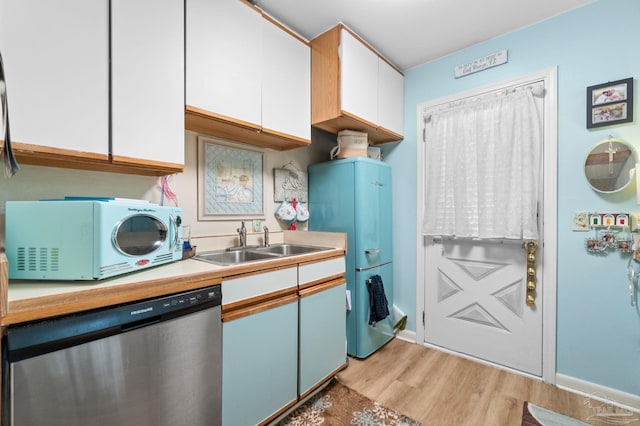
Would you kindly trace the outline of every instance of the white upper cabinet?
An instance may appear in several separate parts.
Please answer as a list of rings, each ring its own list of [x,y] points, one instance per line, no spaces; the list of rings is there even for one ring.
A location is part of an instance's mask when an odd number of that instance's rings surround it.
[[[262,23],[263,56],[262,65],[262,126],[265,131],[279,132],[309,140],[311,136],[310,113],[310,50],[308,45],[266,19]]]
[[[138,159],[184,165],[184,0],[111,0],[112,86],[112,148],[113,162],[136,163]]]
[[[184,0],[168,0],[161,2],[150,0],[1,0],[0,5],[0,47],[5,65],[12,137],[19,163],[149,175],[164,175],[183,170],[184,160]]]
[[[5,67],[12,140],[17,144],[21,143],[51,148],[80,151],[106,159],[108,154],[108,98],[109,94],[108,79],[109,68],[108,57],[108,0],[2,0],[0,4],[0,49]]]
[[[341,88],[341,109],[365,120],[374,125],[378,123],[378,55],[343,28],[341,32],[340,58]]]
[[[198,132],[274,149],[283,150],[307,146],[310,142],[310,49],[307,43],[299,39],[268,18],[264,17],[258,9],[241,0],[187,0],[186,57],[186,109],[185,124],[187,129]]]
[[[403,134],[404,102],[404,84],[403,75],[390,65],[382,58],[378,58],[378,86],[377,90],[378,96],[378,122],[379,126],[398,134]]]
[[[335,134],[346,129],[367,132],[370,145],[402,140],[404,94],[403,75],[392,65],[363,40],[342,24],[338,25],[315,38],[310,43],[312,50],[312,72],[311,76],[312,98],[312,125]]]
[[[186,104],[214,113],[260,127],[261,119],[262,46],[262,18],[259,12],[238,0],[187,0],[186,57]]]

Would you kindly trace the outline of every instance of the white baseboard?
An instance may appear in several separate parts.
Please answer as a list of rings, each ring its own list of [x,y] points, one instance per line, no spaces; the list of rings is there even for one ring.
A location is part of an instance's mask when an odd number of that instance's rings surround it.
[[[417,335],[415,331],[401,330],[396,334],[396,338],[400,339],[401,340],[406,341],[410,343],[417,343]]]
[[[599,420],[607,423],[607,418],[611,419],[615,417],[617,421],[629,420],[624,422],[624,425],[632,421],[640,421],[640,396],[632,394],[579,379],[561,374],[556,374],[556,386],[565,390],[585,396],[585,405],[593,409],[593,420]],[[623,408],[627,412],[618,412],[614,414],[610,407],[612,406]]]

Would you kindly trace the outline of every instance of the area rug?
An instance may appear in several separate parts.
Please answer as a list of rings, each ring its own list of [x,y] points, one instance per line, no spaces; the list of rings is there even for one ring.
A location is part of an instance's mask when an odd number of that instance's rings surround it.
[[[590,426],[590,424],[583,422],[569,416],[563,415],[527,402],[525,402],[523,406],[522,426]]]
[[[380,403],[373,401],[333,379],[330,384],[312,397],[304,404],[295,410],[278,424],[278,426],[305,426],[326,425],[333,426],[356,425],[379,426],[409,426],[420,425],[420,423],[402,414],[384,407]]]

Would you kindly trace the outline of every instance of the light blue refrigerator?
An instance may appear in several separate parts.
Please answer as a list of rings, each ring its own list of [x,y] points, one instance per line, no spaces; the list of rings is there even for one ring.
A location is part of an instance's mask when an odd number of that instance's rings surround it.
[[[346,267],[347,290],[350,294],[351,308],[346,317],[347,341],[347,354],[359,358],[366,358],[387,342],[393,337],[393,295],[391,166],[380,161],[362,157],[352,157],[309,166],[308,173],[310,218],[309,230],[319,231],[346,232],[348,236]],[[377,274],[382,280],[390,316],[374,325],[369,325],[370,313],[370,298],[368,281]]]

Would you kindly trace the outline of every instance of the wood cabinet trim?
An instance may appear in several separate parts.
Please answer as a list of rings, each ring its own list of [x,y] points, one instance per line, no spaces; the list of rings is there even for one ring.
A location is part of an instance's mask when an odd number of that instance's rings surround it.
[[[320,280],[314,283],[309,283],[303,286],[300,286],[299,295],[301,298],[309,296],[329,289],[335,287],[342,285],[346,283],[346,279],[342,276],[340,277],[336,278],[328,277],[333,279],[329,280],[331,281],[323,282],[325,280]]]
[[[102,154],[69,150],[58,148],[16,142],[12,144],[17,161],[21,164],[82,170],[118,173],[153,176],[162,176],[183,171],[184,166],[179,164],[158,162],[136,159],[130,159],[120,162],[113,162],[107,154]],[[120,160],[126,157],[115,157]],[[4,140],[1,145],[4,146]]]
[[[223,303],[222,308],[222,313],[228,313],[237,310],[261,304],[275,299],[292,295],[297,293],[297,286],[292,286],[290,287],[251,297],[239,300],[229,303]]]
[[[316,259],[300,262],[299,263],[300,266],[328,261],[339,258],[343,258],[345,253],[341,253],[338,255]]]
[[[301,36],[285,26],[274,18],[263,11],[258,9],[264,19],[276,26],[290,35],[305,45],[309,47],[309,42]]]
[[[112,156],[111,161],[114,164],[120,164],[138,168],[153,169],[157,170],[166,169],[168,174],[174,173],[177,171],[182,172],[184,169],[184,165],[176,163],[170,163],[144,159],[134,158],[123,156]]]
[[[214,136],[263,147],[283,151],[308,146],[312,142],[309,140],[268,129],[264,129],[258,125],[229,117],[188,105],[185,108],[185,128],[202,134]]]
[[[256,303],[246,306],[233,309],[232,310],[226,309],[224,305],[222,311],[222,321],[227,322],[258,313],[281,306],[296,302],[298,299],[298,295],[296,294],[294,288],[294,293],[283,297],[272,298],[261,303]]]
[[[312,101],[311,118],[311,124],[325,121],[339,115],[340,101],[340,67],[337,47],[340,39],[340,27],[335,27],[321,35],[310,42],[311,52],[311,97]]]
[[[341,88],[341,80],[339,50],[342,29],[348,32],[398,72],[402,75],[402,72],[360,37],[344,24],[340,23],[309,42],[311,49],[311,98],[312,102],[311,117],[311,125],[326,131],[335,134],[344,129],[366,132],[368,135],[369,143],[375,145],[403,140],[403,136],[362,118],[350,112],[341,109],[342,101],[340,96]]]

